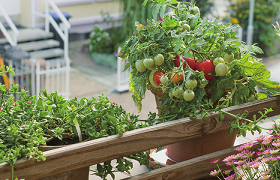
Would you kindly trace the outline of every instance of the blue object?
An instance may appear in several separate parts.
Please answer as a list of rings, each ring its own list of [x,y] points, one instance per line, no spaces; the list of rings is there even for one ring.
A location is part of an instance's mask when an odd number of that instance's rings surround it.
[[[55,12],[49,12],[49,13],[55,20],[59,19],[59,17],[57,13]],[[69,13],[65,12],[62,12],[62,13],[66,19],[70,18],[70,17]]]

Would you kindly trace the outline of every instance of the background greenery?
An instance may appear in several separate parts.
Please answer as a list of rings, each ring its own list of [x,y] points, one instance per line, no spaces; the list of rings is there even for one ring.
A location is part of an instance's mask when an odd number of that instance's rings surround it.
[[[273,28],[272,24],[278,16],[280,5],[280,0],[255,0],[254,17],[253,29],[254,28],[253,42],[258,44],[264,51],[265,55],[268,56],[276,54],[278,50],[274,43],[278,44],[276,40],[277,38]],[[243,33],[245,34],[247,30],[248,24],[249,10],[250,0],[230,0],[230,5],[226,17],[223,19],[227,22],[230,22],[234,24],[238,24],[243,27]]]

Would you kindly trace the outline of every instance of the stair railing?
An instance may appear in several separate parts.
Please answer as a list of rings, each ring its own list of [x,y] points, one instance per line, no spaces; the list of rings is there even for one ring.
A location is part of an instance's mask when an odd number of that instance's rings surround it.
[[[70,23],[68,21],[57,6],[53,1],[54,0],[45,0],[45,13],[37,12],[35,10],[35,1],[37,0],[31,0],[31,11],[32,15],[37,15],[37,16],[45,18],[45,32],[49,32],[50,29],[49,24],[51,23],[54,28],[64,42],[64,58],[66,62],[66,91],[65,98],[69,98],[70,94],[69,93],[69,83],[70,73],[69,75],[70,70],[70,66],[69,49],[69,30],[71,27]],[[58,25],[51,15],[49,15],[49,11],[50,7],[56,12],[61,22],[61,25]],[[35,20],[33,16],[31,22],[33,27],[35,27]]]
[[[0,28],[3,34],[10,44],[12,46],[16,46],[17,44],[18,29],[16,27],[5,10],[4,9],[2,5],[0,3],[0,11],[3,15],[4,18],[8,24],[11,29],[13,33],[12,34],[12,38],[11,36],[7,31],[5,27],[4,26],[0,20]]]

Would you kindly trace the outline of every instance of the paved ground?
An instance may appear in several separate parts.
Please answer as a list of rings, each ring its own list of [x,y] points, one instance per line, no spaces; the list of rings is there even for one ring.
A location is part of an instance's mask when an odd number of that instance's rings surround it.
[[[116,71],[107,68],[96,64],[89,57],[82,47],[86,43],[81,41],[79,42],[71,42],[69,46],[70,50],[70,59],[73,60],[71,64],[72,68],[70,76],[70,88],[71,98],[75,97],[79,98],[86,97],[88,98],[100,96],[102,93],[110,99],[111,101],[123,106],[123,108],[129,112],[134,112],[135,114],[139,114],[141,118],[145,119],[149,111],[156,112],[156,106],[153,94],[149,92],[146,93],[146,97],[143,101],[143,110],[139,113],[137,109],[134,105],[130,92],[126,92],[120,93],[115,92],[117,78]],[[280,69],[280,56],[275,56],[263,60],[264,63],[271,72],[272,76],[271,79],[275,80],[280,82],[280,77],[278,72]],[[139,174],[148,171],[144,166],[139,166],[138,162],[134,162],[134,168],[131,172],[131,175]],[[248,134],[245,138],[241,137],[237,138],[236,145],[246,142],[254,140],[256,136],[259,136],[259,134],[255,134],[255,136]],[[116,179],[120,179],[131,176],[125,173],[116,173]],[[271,127],[271,121],[267,121],[262,125],[265,127]],[[89,175],[91,180],[98,180],[101,179],[93,175]],[[95,166],[92,166],[91,169],[95,169]],[[265,134],[266,132],[261,133]]]

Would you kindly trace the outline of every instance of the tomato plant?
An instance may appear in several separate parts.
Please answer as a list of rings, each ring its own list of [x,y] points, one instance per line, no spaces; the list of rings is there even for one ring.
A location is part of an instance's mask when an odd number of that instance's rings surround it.
[[[197,61],[199,62],[196,62],[196,70],[201,71],[199,72],[204,72],[205,79],[209,81],[211,81],[216,77],[208,74],[212,72],[216,69],[215,68],[212,61],[208,59],[204,60],[206,61],[201,62]]]
[[[268,79],[264,74],[268,74],[268,70],[259,62],[255,56],[256,53],[262,53],[261,49],[254,45],[248,46],[237,38],[234,33],[238,27],[237,25],[225,24],[218,20],[201,19],[199,9],[189,2],[157,1],[145,0],[144,5],[148,2],[151,2],[154,19],[159,15],[163,21],[159,21],[148,19],[146,24],[135,23],[135,30],[133,36],[129,38],[125,45],[122,47],[120,57],[128,61],[126,68],[131,67],[132,71],[130,77],[130,88],[133,93],[133,99],[140,112],[142,105],[141,101],[144,97],[147,89],[155,93],[160,92],[163,94],[162,101],[166,105],[161,107],[162,116],[170,117],[170,114],[180,118],[183,114],[186,116],[197,116],[195,108],[204,108],[209,109],[211,102],[216,102],[223,98],[225,90],[230,89],[235,89],[231,95],[229,105],[235,105],[246,102],[252,95],[256,97],[257,93],[254,87],[258,86],[266,90],[271,94],[276,94],[280,93],[280,89],[272,88],[278,86],[279,84]],[[135,69],[137,59],[151,59],[148,57],[155,57],[151,60],[143,63],[148,69],[141,73]],[[172,93],[181,86],[185,92],[191,95],[191,90],[195,95],[194,100],[186,101],[180,93]],[[162,70],[167,76],[157,80],[157,85],[150,73],[153,69],[160,72]],[[166,104],[175,104],[181,107],[175,110]],[[156,62],[157,57],[160,53],[165,59],[161,65],[162,59],[159,55],[160,62]],[[166,7],[170,8],[171,12],[165,14]],[[241,83],[245,81],[249,84],[245,86]],[[157,92],[153,91],[155,86]],[[157,86],[163,84],[163,86]]]

